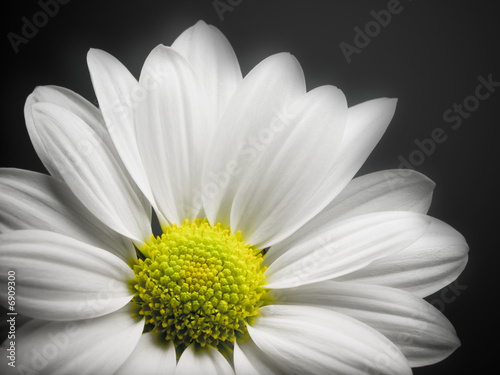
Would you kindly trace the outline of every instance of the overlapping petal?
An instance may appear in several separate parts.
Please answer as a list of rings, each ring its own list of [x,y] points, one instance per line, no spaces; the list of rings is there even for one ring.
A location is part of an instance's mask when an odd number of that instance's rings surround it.
[[[236,375],[273,375],[282,373],[282,370],[278,367],[280,360],[270,356],[258,347],[256,345],[252,339],[246,339],[239,343],[235,341],[234,348],[234,366]]]
[[[344,98],[324,87],[312,91],[306,96],[297,84],[294,89],[274,80],[287,73],[289,82],[300,82],[299,74],[290,69],[293,65],[284,61],[282,55],[262,61],[246,78],[230,102],[230,108],[236,110],[224,116],[219,130],[224,131],[225,139],[213,144],[204,172],[202,197],[205,203],[207,215],[211,221],[228,223],[241,230],[251,243],[264,248],[286,238],[327,206],[352,178],[381,137],[393,115],[396,101],[391,99],[379,99],[357,105],[346,110]],[[264,76],[280,65],[284,66],[275,72],[258,97],[245,94],[245,84],[251,88],[254,81],[262,85],[256,77]],[[297,159],[291,150],[310,149],[311,156],[303,160]],[[220,156],[226,142],[233,145],[233,157],[229,158]],[[312,104],[303,106],[311,98],[315,98],[316,111],[308,111]],[[310,136],[314,131],[319,137]],[[248,209],[252,210],[252,215],[246,213]],[[246,105],[239,110],[241,103]],[[310,143],[304,143],[308,140],[315,140]],[[305,165],[296,166],[297,162]]]
[[[190,63],[205,89],[206,93],[206,99],[209,104],[208,107],[214,109],[215,118],[219,119],[227,105],[231,97],[242,80],[242,75],[237,58],[231,45],[224,35],[216,28],[202,21],[198,21],[195,25],[184,31],[173,43],[172,48],[181,54]]]
[[[226,225],[230,225],[231,210],[235,195],[241,186],[240,182],[242,178],[253,165],[256,159],[254,153],[258,152],[251,144],[253,139],[259,135],[259,131],[270,126],[278,114],[282,113],[287,106],[305,93],[305,85],[303,73],[297,60],[290,55],[284,53],[271,56],[260,63],[246,76],[232,97],[221,119],[215,136],[209,149],[203,175],[201,196],[208,219],[213,224],[220,222]],[[243,233],[247,238],[251,233]]]
[[[17,230],[34,229],[56,232],[79,240],[89,244],[109,251],[127,262],[135,257],[135,250],[131,241],[100,223],[96,219],[76,197],[64,182],[47,175],[23,170],[6,168],[0,170],[0,205],[2,209],[0,213],[0,233]]]
[[[347,120],[340,148],[335,157],[335,161],[315,191],[310,193],[310,198],[303,208],[302,225],[311,219],[324,209],[347,185],[358,171],[377,144],[386,130],[395,112],[397,99],[385,98],[377,98],[348,108]]]
[[[57,233],[35,230],[10,231],[0,236],[0,271],[4,285],[0,293],[3,305],[7,303],[7,290],[6,284],[8,271],[16,270],[16,312],[35,318],[50,320],[75,320],[101,316],[117,310],[129,302],[133,296],[126,283],[135,276],[126,263],[111,253],[66,236]]]
[[[297,243],[277,259],[265,259],[270,265],[265,274],[268,283],[267,287],[272,289],[292,287],[334,278],[342,276],[364,267],[377,259],[398,253],[419,239],[425,232],[429,224],[427,217],[423,215],[407,212],[381,212],[357,216],[334,223],[319,236]]]
[[[463,236],[456,230],[449,225],[435,218],[430,218],[431,222],[427,230],[420,239],[399,253],[378,259],[372,263],[351,273],[338,277],[337,281],[349,281],[366,284],[387,286],[404,290],[421,297],[425,297],[439,290],[454,281],[461,273],[467,264],[469,247]]]
[[[386,170],[365,175],[353,179],[327,207],[293,234],[282,241],[272,246],[268,254],[268,259],[276,259],[296,243],[303,242],[308,239],[323,235],[327,229],[333,222],[369,213],[388,211],[407,211],[425,214],[428,210],[435,184],[429,179],[416,171],[408,170]]]
[[[100,111],[91,103],[76,93],[68,89],[56,86],[38,86],[28,98],[25,107],[25,116],[27,129],[32,140],[32,143],[38,155],[51,175],[60,179],[64,178],[60,171],[54,167],[49,154],[49,150],[44,147],[43,140],[39,132],[36,116],[34,116],[33,107],[34,103],[50,103],[66,109],[79,118],[91,128],[106,145],[110,150],[114,150],[114,146],[107,131]]]
[[[350,375],[355,374],[378,373],[399,375],[411,374],[411,370],[405,358],[396,346],[380,333],[366,325],[345,315],[319,308],[307,306],[296,306],[274,305],[260,308],[261,313],[254,324],[247,326],[251,338],[260,349],[273,361],[273,365],[279,368],[283,374],[312,374],[329,373]]]
[[[232,204],[230,221],[232,226],[242,231],[250,243],[260,247],[266,247],[295,231],[305,218],[303,209],[310,199],[310,193],[316,190],[326,174],[329,173],[342,139],[347,113],[347,104],[343,92],[332,86],[323,86],[310,91],[285,108],[285,113],[278,116],[266,127],[260,129],[255,137],[254,149],[246,147],[245,151],[253,151],[256,160],[245,165],[244,173],[237,177],[239,185]],[[298,150],[308,157],[296,158]],[[315,208],[308,206],[308,211]]]
[[[58,169],[54,168],[47,154],[50,150],[46,150],[42,144],[36,119],[32,110],[35,103],[51,103],[68,110],[78,117],[96,133],[95,137],[98,142],[103,143],[114,156],[121,170],[125,171],[126,169],[111,137],[101,112],[97,107],[76,93],[68,89],[56,86],[38,86],[28,98],[25,107],[25,114],[28,132],[32,138],[38,140],[32,143],[39,156],[51,174],[53,176],[63,180],[63,177]],[[151,216],[151,207],[148,201],[129,174],[125,173],[126,176],[148,215]],[[88,142],[83,139],[81,152],[85,153],[85,143]]]
[[[137,130],[137,139],[146,174],[159,210],[169,223],[181,223],[186,219],[194,220],[202,208],[201,198],[196,199],[196,192],[201,190],[201,174],[206,148],[206,142],[211,123],[215,120],[206,114],[207,103],[200,84],[192,68],[180,54],[170,47],[158,46],[149,55],[142,69],[140,81],[143,86],[150,86],[146,93],[145,100],[138,104],[138,119],[142,128]]]
[[[119,369],[113,374],[118,375],[136,375],[140,373],[151,375],[161,375],[174,374],[176,367],[176,354],[174,345],[171,343],[167,346],[160,345],[156,340],[152,333],[147,333],[140,335],[142,336],[131,354]]]
[[[29,98],[26,105],[27,117],[32,116],[33,125],[36,130],[37,137],[31,137],[34,143],[41,142],[37,148],[43,152],[48,171],[57,170],[57,175],[63,179],[78,198],[97,218],[114,230],[130,238],[139,245],[149,238],[151,232],[150,223],[150,210],[138,196],[133,182],[128,178],[128,174],[122,169],[114,154],[95,130],[70,110],[49,102],[36,102]]]
[[[205,350],[197,351],[192,344],[182,353],[176,368],[175,375],[191,375],[195,374],[218,375],[232,375],[234,372],[231,366],[221,353],[216,349],[211,346]]]
[[[412,367],[428,365],[441,361],[453,352],[460,344],[452,325],[438,310],[424,300],[409,293],[391,288],[344,282],[325,281],[324,282],[275,291],[271,291],[271,295],[275,300],[277,304],[287,304],[323,307],[347,315],[360,321],[379,331],[392,341],[406,357]]]
[[[307,224],[308,229],[313,225],[317,227],[324,223],[348,218],[368,213],[386,211],[408,211],[426,214],[430,206],[433,192],[435,185],[431,180],[419,172],[411,170],[401,170],[397,169],[376,172],[361,176],[353,179],[323,211]]]
[[[111,374],[115,372],[131,354],[140,338],[143,330],[144,322],[132,318],[129,305],[120,310],[102,317],[84,320],[63,322],[59,321],[53,321],[33,320],[20,328],[16,333],[16,373],[63,375],[77,373],[82,375]],[[5,341],[1,348],[4,353],[8,347],[9,341]]]
[[[320,188],[314,193],[313,199],[319,196],[325,196],[327,201],[323,208],[336,197],[351,180],[365,161],[377,144],[386,130],[395,112],[397,99],[387,98],[380,98],[371,100],[349,107],[343,139],[338,153],[335,162]]]
[[[115,146],[120,158],[137,185],[156,210],[155,203],[139,152],[136,134],[141,125],[137,120],[137,106],[146,99],[147,88],[141,86],[124,65],[107,52],[92,48],[87,54],[87,61],[94,88],[106,126]],[[157,209],[160,221],[166,221]]]
[[[234,354],[233,358],[235,370],[235,374],[256,375],[262,374],[262,372],[260,373],[256,370],[255,365],[251,359],[250,360],[246,354],[240,349],[236,341],[234,347]]]

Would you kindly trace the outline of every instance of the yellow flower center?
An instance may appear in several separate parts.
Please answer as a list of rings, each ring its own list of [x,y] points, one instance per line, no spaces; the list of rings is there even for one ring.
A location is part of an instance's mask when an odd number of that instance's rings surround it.
[[[213,226],[205,219],[196,219],[192,224],[187,220],[180,226],[175,225],[164,228],[162,236],[154,237],[141,249],[144,259],[139,258],[131,264],[136,277],[128,283],[135,294],[133,301],[135,315],[145,318],[145,331],[156,333],[162,341],[172,341],[177,348],[181,350],[193,343],[198,347],[212,346],[221,350],[232,346],[236,337],[247,335],[246,324],[257,315],[258,309],[269,301],[264,284],[264,275],[265,267],[260,267],[263,260],[262,251],[244,242],[240,233],[232,234],[229,227],[225,228],[220,224]]]

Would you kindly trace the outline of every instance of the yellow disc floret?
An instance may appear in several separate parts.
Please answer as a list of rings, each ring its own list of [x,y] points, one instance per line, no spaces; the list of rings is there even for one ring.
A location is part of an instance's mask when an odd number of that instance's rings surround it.
[[[263,258],[260,250],[244,242],[240,233],[232,234],[229,228],[223,227],[219,224],[213,226],[205,219],[196,219],[192,224],[187,220],[180,226],[174,225],[164,228],[164,233],[158,237],[154,237],[141,249],[144,259],[139,258],[131,264],[136,277],[128,283],[135,294],[133,301],[135,314],[146,319],[146,331],[156,332],[162,340],[173,341],[176,347],[182,349],[193,343],[202,347],[209,345],[220,349],[232,344],[236,336],[246,334],[246,325],[249,320],[256,317],[258,310],[268,299],[264,281],[265,267],[261,267]]]

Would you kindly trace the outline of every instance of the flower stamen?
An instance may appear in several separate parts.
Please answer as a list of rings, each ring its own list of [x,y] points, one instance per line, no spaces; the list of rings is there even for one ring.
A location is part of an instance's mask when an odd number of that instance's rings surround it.
[[[192,344],[202,347],[209,345],[221,350],[231,346],[237,336],[243,336],[247,334],[246,324],[257,316],[259,308],[270,301],[264,286],[264,272],[267,267],[262,267],[263,256],[260,250],[244,242],[240,232],[232,234],[229,227],[225,228],[220,223],[213,226],[205,219],[197,219],[191,223],[187,220],[180,226],[174,225],[166,227],[162,235],[151,239],[140,251],[145,255],[145,259],[138,259],[131,265],[136,277],[128,283],[135,295],[133,302],[135,315],[145,318],[145,331],[151,331],[159,335],[160,339],[173,342],[176,347],[181,350]]]

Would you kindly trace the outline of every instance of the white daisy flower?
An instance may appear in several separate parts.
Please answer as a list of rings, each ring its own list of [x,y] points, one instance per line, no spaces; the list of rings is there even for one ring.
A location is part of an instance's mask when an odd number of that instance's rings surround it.
[[[466,265],[468,247],[463,237],[448,225],[427,215],[434,184],[416,171],[392,170],[353,178],[381,137],[395,112],[396,99],[378,98],[349,108],[342,91],[330,85],[306,91],[302,69],[293,55],[282,53],[266,58],[243,78],[230,43],[217,29],[200,21],[179,36],[171,47],[157,46],[147,58],[138,81],[117,59],[99,49],[88,52],[88,64],[100,109],[73,92],[56,86],[37,87],[24,107],[27,125],[35,150],[52,176],[16,169],[0,170],[0,244],[1,302],[7,307],[7,272],[16,271],[15,312],[32,319],[17,328],[14,372],[32,374],[411,374],[411,368],[440,362],[460,345],[450,321],[423,299],[456,279]],[[151,231],[152,208],[158,218],[164,234],[155,238]],[[1,347],[9,351],[9,339]]]

